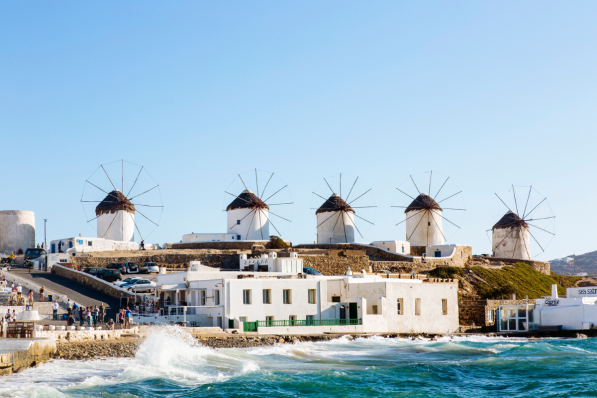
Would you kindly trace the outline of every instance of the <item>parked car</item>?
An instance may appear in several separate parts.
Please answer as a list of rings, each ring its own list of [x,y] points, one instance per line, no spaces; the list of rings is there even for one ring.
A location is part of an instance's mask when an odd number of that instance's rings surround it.
[[[120,263],[110,263],[107,267],[106,265],[106,269],[112,269],[117,270],[122,274],[126,273],[126,268],[124,264]]]
[[[156,288],[156,283],[148,280],[146,279],[138,279],[127,285],[120,286],[130,291],[134,291],[138,292],[145,291],[150,291]]]
[[[159,273],[159,268],[156,263],[152,262],[146,262],[143,264],[144,270],[145,268],[145,273]]]
[[[102,268],[95,268],[91,267],[89,268],[85,268],[83,272],[90,274],[94,276],[97,276],[98,273],[104,269]]]
[[[126,273],[128,274],[135,273],[139,273],[139,269],[138,265],[134,262],[125,262],[124,265],[126,269]]]
[[[24,259],[27,260],[35,259],[47,254],[47,251],[43,249],[39,248],[28,248],[25,252]]]
[[[322,274],[318,271],[313,268],[309,267],[303,267],[303,274],[312,275],[316,275],[321,276],[324,274]]]
[[[98,272],[96,276],[99,278],[108,282],[112,282],[116,281],[121,280],[122,276],[119,270],[113,269],[103,269]]]
[[[134,280],[141,279],[137,277],[127,277],[129,278],[115,282],[114,281],[114,285],[121,287],[124,285],[126,285],[132,283]]]

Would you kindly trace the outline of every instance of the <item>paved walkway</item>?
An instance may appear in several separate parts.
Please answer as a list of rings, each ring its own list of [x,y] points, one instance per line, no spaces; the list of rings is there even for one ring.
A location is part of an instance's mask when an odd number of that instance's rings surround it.
[[[29,270],[16,265],[9,273],[29,280],[38,285],[43,285],[48,289],[57,293],[66,295],[72,300],[85,306],[96,306],[103,302],[107,309],[105,320],[112,318],[116,320],[115,316],[120,306],[120,300],[75,281],[62,276],[46,272],[33,270],[29,274]],[[34,293],[34,300],[38,301],[39,295],[39,291]],[[23,293],[28,294],[28,291]]]

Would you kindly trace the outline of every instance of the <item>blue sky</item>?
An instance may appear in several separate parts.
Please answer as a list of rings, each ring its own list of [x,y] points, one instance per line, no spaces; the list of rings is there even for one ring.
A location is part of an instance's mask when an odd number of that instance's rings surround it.
[[[122,159],[145,166],[160,186],[165,209],[159,227],[148,240],[154,242],[178,241],[183,233],[225,231],[224,192],[238,173],[257,169],[273,171],[289,185],[294,202],[293,221],[282,236],[294,243],[314,241],[316,230],[311,198],[324,177],[344,173],[360,177],[364,187],[372,187],[377,208],[374,225],[361,240],[403,239],[391,211],[395,189],[411,174],[433,170],[449,176],[463,192],[467,210],[461,229],[450,241],[472,245],[475,254],[491,251],[486,232],[507,210],[494,195],[507,196],[511,185],[532,185],[547,198],[556,218],[556,236],[540,259],[546,260],[595,250],[596,216],[589,205],[597,201],[595,139],[597,99],[596,2],[348,2],[160,2],[88,3],[6,2],[0,5],[0,166],[3,172],[0,208],[36,211],[38,241],[42,241],[43,217],[48,219],[48,239],[93,234],[79,203],[85,180],[100,164]]]

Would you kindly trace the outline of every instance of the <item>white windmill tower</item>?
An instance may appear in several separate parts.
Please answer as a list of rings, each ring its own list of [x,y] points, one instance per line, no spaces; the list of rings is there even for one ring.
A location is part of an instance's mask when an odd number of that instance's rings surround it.
[[[248,181],[252,172],[246,172],[238,175],[225,193],[235,198],[226,208],[227,214],[227,231],[237,235],[235,240],[268,240],[270,236],[270,224],[280,237],[281,232],[271,220],[271,216],[278,218],[287,226],[291,221],[293,201],[287,185],[272,172],[254,169],[255,181],[255,191],[249,190],[242,176]],[[267,181],[260,193],[259,185],[259,175],[264,176]],[[275,208],[276,212],[270,211],[270,206],[280,206]],[[244,188],[238,196],[228,191],[237,192]],[[275,197],[274,204],[268,201]],[[274,192],[266,196],[265,192]]]
[[[92,209],[86,206],[94,206],[95,217],[91,218],[87,223],[96,220],[96,230],[98,238],[120,242],[133,242],[136,230],[141,241],[147,238],[159,225],[163,208],[159,186],[143,166],[122,160],[100,165],[86,181],[81,198],[81,201],[86,217]],[[120,181],[120,190],[115,186]],[[117,174],[121,174],[121,178],[117,179]],[[104,173],[99,172],[100,168]],[[91,188],[87,189],[89,184]]]
[[[447,239],[446,226],[453,227],[460,229],[459,225],[447,218],[446,212],[455,211],[463,216],[465,210],[462,195],[458,196],[462,191],[457,192],[453,183],[448,183],[449,178],[430,171],[413,176],[403,182],[397,190],[405,196],[399,195],[396,203],[402,204],[391,207],[402,209],[405,218],[395,225],[405,224],[405,237],[412,247],[422,247],[446,244]],[[433,177],[440,178],[441,186],[432,196]],[[415,177],[419,183],[428,184],[428,193],[422,192],[416,183]],[[441,203],[450,200],[454,203],[448,207],[442,207]],[[404,203],[405,197],[409,197],[411,201]],[[436,200],[441,193],[442,200]],[[453,215],[447,215],[453,220]],[[428,182],[426,174],[429,173]]]
[[[551,239],[555,234],[555,217],[552,213],[546,198],[540,194],[530,186],[529,191],[522,215],[518,211],[519,209],[514,184],[512,188],[515,212],[496,194],[498,198],[509,210],[492,228],[492,251],[494,257],[503,258],[532,259],[533,247],[536,243],[536,249],[542,253]],[[534,227],[535,234],[530,230]]]
[[[314,192],[313,193],[325,202],[316,210],[317,226],[317,244],[324,244],[351,243],[355,242],[355,229],[362,238],[362,235],[355,221],[355,216],[372,225],[372,222],[358,215],[354,209],[376,208],[376,206],[352,206],[350,205],[371,191],[371,188],[348,203],[353,189],[356,184],[358,177],[353,182],[351,189],[345,199],[342,198],[342,173],[339,176],[339,189],[340,195],[334,192],[327,180],[324,178],[325,183],[332,193],[328,199]]]
[[[115,241],[132,242],[134,238],[135,223],[134,219],[135,215],[135,206],[128,200],[124,194],[117,190],[113,190],[98,204],[95,210],[97,218],[97,237]]]
[[[235,198],[226,208],[227,214],[227,230],[233,230],[238,236],[238,240],[263,240],[269,238],[269,206],[258,197],[250,189],[245,189],[242,193]]]

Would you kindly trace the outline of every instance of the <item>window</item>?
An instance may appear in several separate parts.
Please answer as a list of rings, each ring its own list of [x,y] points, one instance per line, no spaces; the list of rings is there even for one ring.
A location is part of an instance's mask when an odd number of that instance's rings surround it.
[[[432,223],[428,222],[428,226],[431,226],[431,224]]]
[[[242,322],[247,322],[247,318],[245,317],[239,317],[239,321]]]
[[[272,326],[274,319],[274,317],[272,316],[266,316],[266,321],[268,326]]]
[[[447,299],[442,299],[442,315],[447,315],[448,313]]]
[[[296,319],[297,319],[296,315],[290,315],[289,317],[290,325],[296,325]]]
[[[241,240],[241,235],[237,235],[237,240]]]
[[[88,241],[88,246],[92,246],[92,241]]]
[[[250,289],[247,289],[243,290],[243,304],[251,304],[251,291]]]
[[[291,290],[289,289],[284,289],[283,292],[283,303],[286,304],[291,304]]]
[[[402,246],[402,253],[404,253],[404,246]]]
[[[236,239],[235,238],[235,236],[232,236],[232,240]]]
[[[220,292],[219,290],[215,290],[214,293],[214,304],[216,305],[220,305]]]
[[[415,301],[415,315],[421,315],[421,300],[420,298],[416,298]]]
[[[315,317],[314,315],[307,315],[306,318],[306,322],[307,320],[306,324],[309,325],[310,325],[314,322],[311,321],[314,321]]]
[[[240,225],[241,224],[241,220],[237,220],[237,225]]]
[[[332,302],[340,302],[341,297],[339,296],[332,296]]]
[[[315,304],[316,302],[316,290],[314,289],[308,289],[308,303],[311,304]]]
[[[488,322],[494,322],[494,311],[490,310],[489,312],[488,310],[487,318]]]
[[[198,305],[205,306],[206,304],[206,294],[205,290],[201,290],[199,293],[200,299],[200,304]]]
[[[377,305],[373,305],[372,308],[372,314],[377,314],[378,312],[378,307]]]
[[[397,313],[398,315],[402,315],[403,313],[403,300],[402,298],[398,298],[397,301]]]
[[[271,304],[271,290],[267,289],[263,289],[263,303],[266,304]]]

